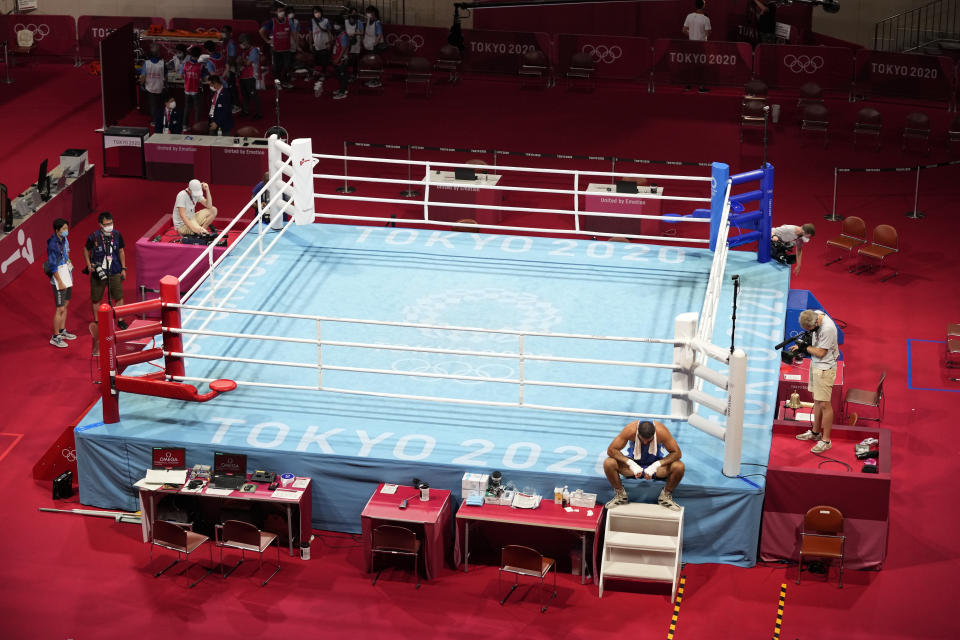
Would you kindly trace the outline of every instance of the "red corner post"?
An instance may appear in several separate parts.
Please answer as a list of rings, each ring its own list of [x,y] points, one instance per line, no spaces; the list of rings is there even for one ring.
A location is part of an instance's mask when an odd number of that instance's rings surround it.
[[[169,329],[181,329],[181,316],[179,307],[170,307],[169,304],[177,304],[181,302],[179,281],[176,277],[168,275],[161,278],[160,283],[161,316],[162,326]],[[183,352],[183,342],[181,333],[167,331],[163,331],[162,335],[163,349],[167,352]],[[164,356],[165,376],[185,376],[185,368],[183,358],[179,356]]]
[[[116,356],[116,346],[113,310],[109,305],[104,303],[98,307],[98,329],[100,376],[103,421],[108,424],[119,423],[118,393],[114,384],[114,378],[117,373]]]

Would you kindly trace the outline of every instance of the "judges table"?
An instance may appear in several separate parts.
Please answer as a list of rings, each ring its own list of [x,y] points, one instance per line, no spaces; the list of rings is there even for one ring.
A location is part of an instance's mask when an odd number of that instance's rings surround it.
[[[468,569],[470,550],[470,534],[471,524],[494,523],[513,526],[534,527],[569,531],[578,536],[581,542],[581,584],[585,583],[587,560],[586,548],[588,535],[593,535],[593,567],[596,574],[599,531],[604,509],[601,503],[590,509],[580,507],[568,512],[560,505],[543,499],[537,509],[520,509],[505,505],[486,504],[482,506],[470,506],[463,502],[456,515],[457,527],[455,542],[454,557],[458,567],[462,556],[465,573]],[[463,543],[461,548],[461,527],[463,532]]]
[[[0,236],[0,289],[6,286],[32,265],[37,264],[36,269],[40,270],[39,263],[46,261],[46,242],[53,232],[52,227],[54,219],[63,218],[72,225],[78,222],[92,211],[95,199],[94,165],[89,165],[79,176],[65,178],[61,191],[54,191],[60,182],[63,170],[60,165],[48,174],[53,195],[47,202],[41,202],[34,186],[12,200],[14,228],[9,232]],[[82,249],[82,240],[75,240],[72,248],[74,252]]]
[[[230,501],[238,501],[283,507],[286,515],[289,556],[294,556],[294,540],[296,536],[301,542],[309,542],[312,534],[311,526],[312,512],[312,481],[308,478],[295,478],[292,484],[276,492],[269,489],[267,483],[253,483],[257,491],[249,492],[213,489],[206,483],[198,490],[190,490],[183,487],[179,489],[153,489],[138,482],[135,486],[139,489],[142,518],[143,541],[148,542],[152,537],[152,525],[156,519],[157,503],[166,495],[176,495],[180,501],[193,500],[196,505],[217,510]],[[296,509],[296,529],[294,523],[294,509]],[[294,489],[293,484],[303,485],[305,481],[305,485]],[[278,493],[290,495],[279,498]]]
[[[147,139],[144,149],[147,179],[186,182],[194,178],[214,184],[254,185],[262,179],[263,174],[267,169],[267,139],[256,138],[186,134],[154,134]]]
[[[811,360],[805,357],[799,365],[781,364],[777,399],[779,407],[784,400],[788,400],[792,392],[797,392],[802,402],[813,402],[813,394],[808,390],[809,372]],[[844,367],[843,361],[838,361],[836,380],[832,388],[831,403],[834,410],[835,421],[838,421],[841,414],[842,406],[844,381],[843,377]]]
[[[415,530],[422,530],[423,562],[427,579],[432,579],[438,576],[448,554],[447,546],[452,519],[450,490],[429,489],[429,501],[421,501],[419,490],[409,486],[397,486],[395,494],[383,493],[385,484],[381,483],[368,501],[361,514],[362,536],[362,546],[366,571],[372,571],[372,558],[371,551],[373,530],[381,524],[415,525]],[[400,505],[404,498],[408,500],[407,507],[401,510]]]
[[[498,224],[502,218],[502,211],[485,208],[499,203],[503,200],[499,191],[495,188],[499,183],[502,176],[485,173],[476,173],[476,180],[456,179],[454,171],[431,171],[424,178],[424,183],[428,183],[430,191],[429,216],[431,220],[455,222],[466,218],[472,218],[481,224]],[[443,207],[443,203],[470,204],[474,207]]]
[[[661,215],[661,199],[644,197],[644,195],[663,196],[663,188],[654,186],[638,186],[638,194],[617,193],[615,185],[590,183],[586,190],[584,211],[631,215]],[[658,236],[663,235],[662,220],[590,216],[581,213],[581,229],[606,233],[617,233]]]

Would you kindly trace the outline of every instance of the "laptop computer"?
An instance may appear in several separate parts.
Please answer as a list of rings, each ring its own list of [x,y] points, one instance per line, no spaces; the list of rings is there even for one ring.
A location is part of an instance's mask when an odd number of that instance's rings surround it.
[[[462,167],[458,167],[454,169],[454,176],[456,180],[470,180],[474,181],[478,179],[477,178],[475,170],[471,168]]]
[[[213,473],[210,486],[217,488],[238,490],[246,482],[247,470],[247,454],[240,454],[221,452],[214,452]]]
[[[616,193],[637,194],[638,192],[638,187],[636,182],[627,180],[617,180],[616,183]]]
[[[147,482],[153,484],[183,484],[186,480],[187,471],[185,457],[185,447],[152,447],[152,468],[147,470],[146,475]]]

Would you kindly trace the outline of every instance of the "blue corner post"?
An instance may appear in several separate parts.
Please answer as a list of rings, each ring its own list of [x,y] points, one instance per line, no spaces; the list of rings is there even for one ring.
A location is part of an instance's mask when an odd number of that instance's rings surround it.
[[[727,186],[729,179],[729,165],[724,163],[714,162],[712,166],[711,198],[710,215],[710,242],[709,246],[711,251],[716,251],[716,244],[720,229],[720,225]]]
[[[763,174],[761,181],[761,189],[763,194],[761,198],[760,209],[763,213],[758,225],[758,229],[761,233],[761,238],[768,239],[771,237],[772,227],[772,218],[774,175],[774,168],[772,164],[766,163],[762,170]],[[770,241],[762,241],[758,243],[758,262],[763,263],[769,262],[771,258],[770,253]]]

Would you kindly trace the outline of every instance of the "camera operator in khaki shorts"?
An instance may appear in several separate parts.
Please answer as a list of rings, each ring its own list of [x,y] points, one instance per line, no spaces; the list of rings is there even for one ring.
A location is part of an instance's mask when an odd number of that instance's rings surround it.
[[[814,399],[814,418],[812,428],[795,437],[799,440],[817,440],[811,452],[820,453],[831,448],[830,438],[833,421],[833,409],[831,401],[832,389],[837,373],[837,360],[839,355],[837,326],[824,312],[807,309],[799,315],[799,323],[804,330],[813,332],[812,345],[805,347],[805,352],[811,355],[808,390],[812,392]],[[797,349],[795,344],[791,349]]]

